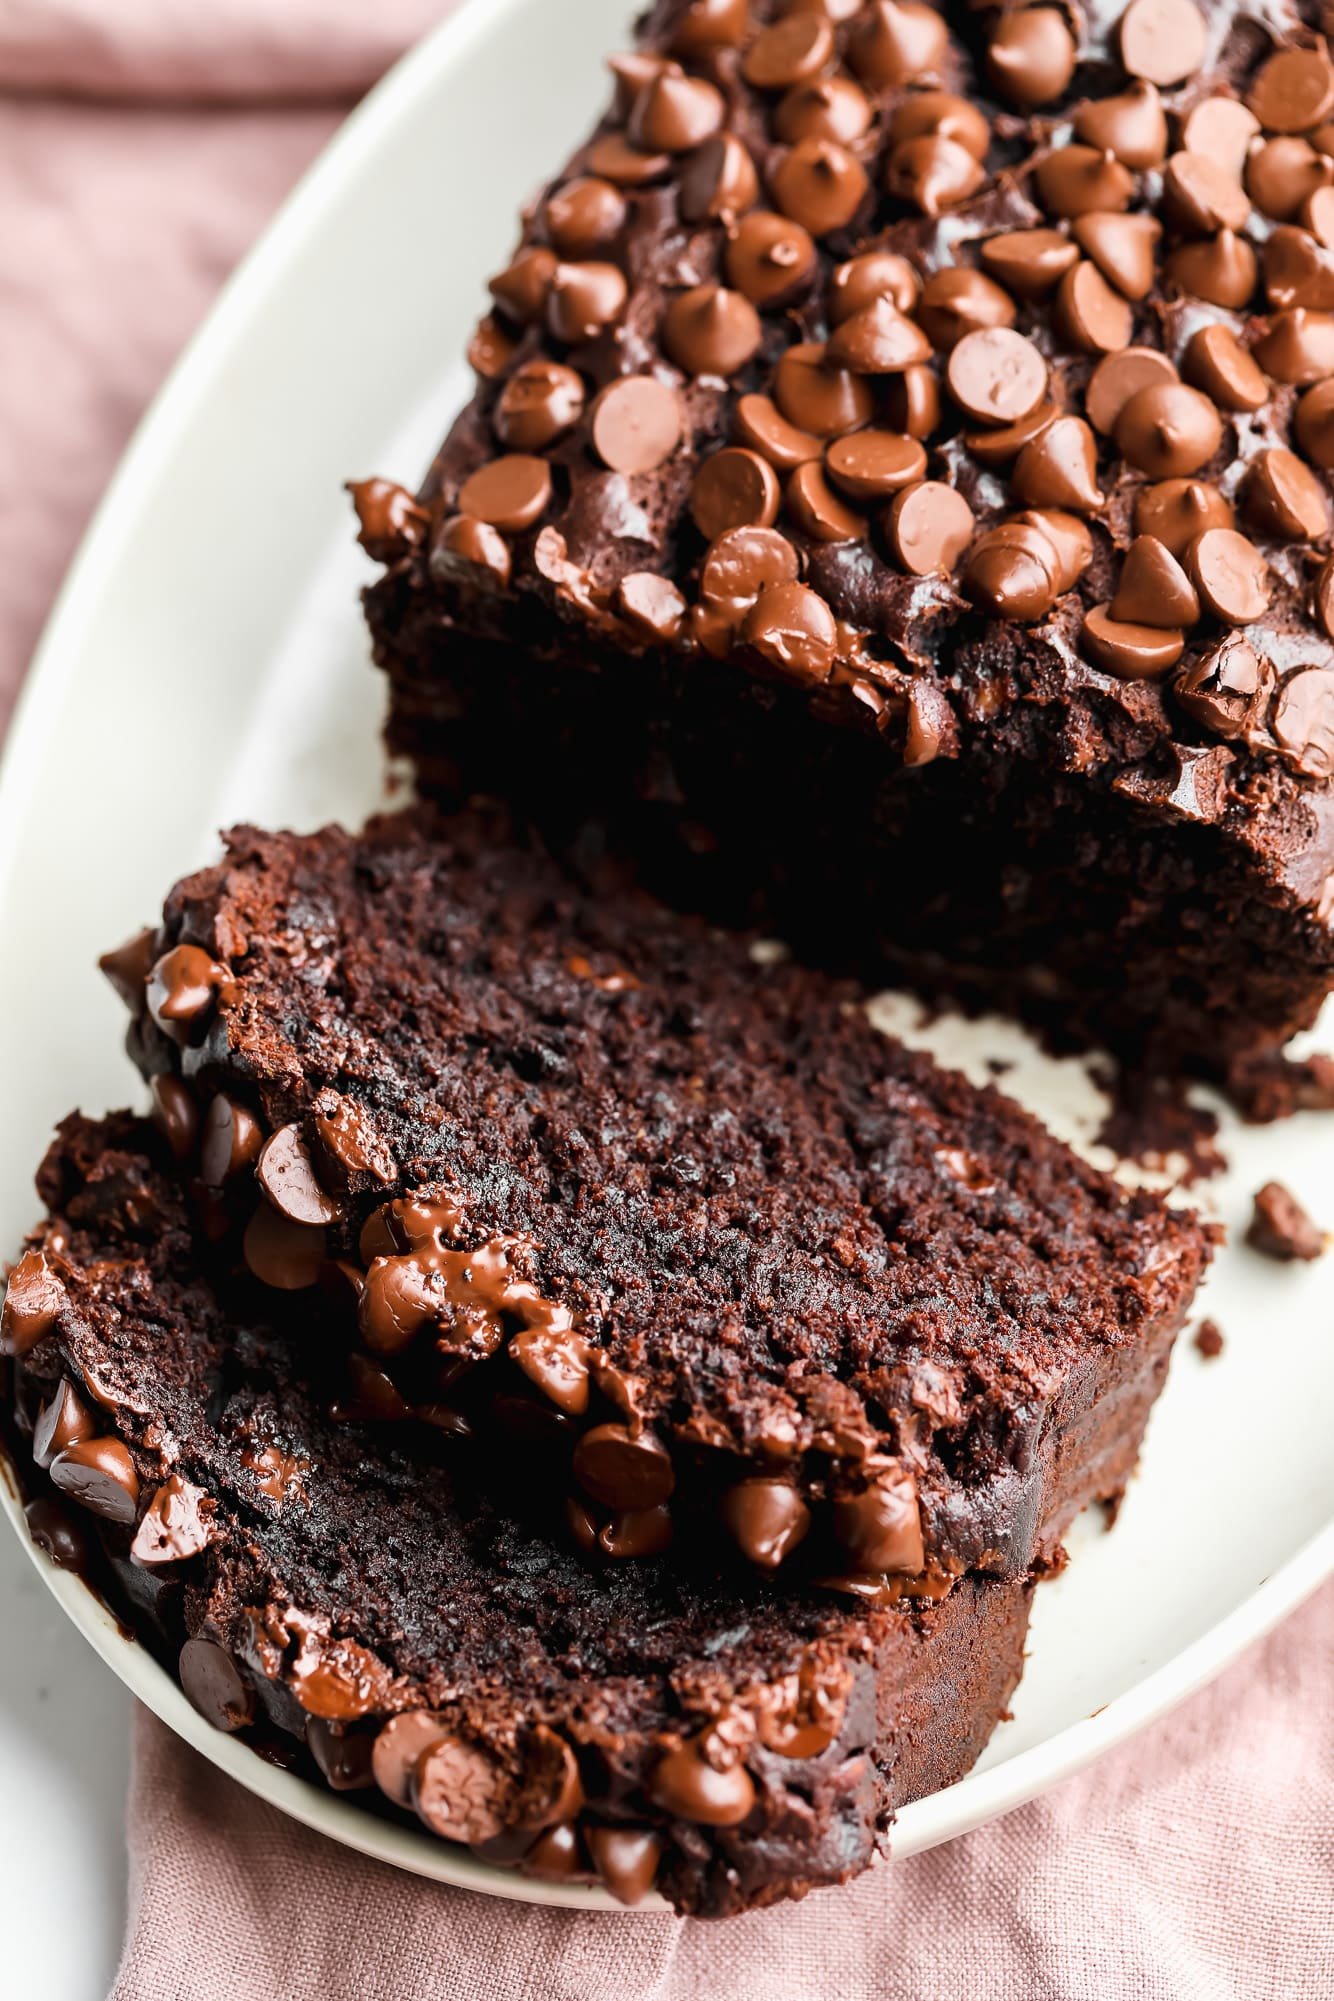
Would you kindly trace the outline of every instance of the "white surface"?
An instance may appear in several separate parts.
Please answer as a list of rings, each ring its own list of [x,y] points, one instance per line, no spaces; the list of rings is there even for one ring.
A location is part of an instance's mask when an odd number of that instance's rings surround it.
[[[3,999],[7,1144],[0,1162],[0,1243],[14,1245],[35,1212],[30,1175],[54,1120],[74,1102],[96,1110],[137,1092],[119,1048],[121,1011],[92,969],[96,953],[152,915],[172,878],[214,852],[216,826],[242,814],[300,825],[358,816],[380,796],[378,679],[367,669],[354,589],[368,569],[352,545],[341,480],[373,469],[415,479],[464,383],[449,372],[512,233],[515,205],[582,130],[603,93],[597,56],[624,36],[627,0],[474,0],[363,107],[238,276],[140,434],[75,567],[10,735],[0,782],[0,922],[11,949]],[[1310,1271],[1281,1271],[1236,1248],[1223,1256],[1205,1303],[1224,1323],[1228,1349],[1211,1365],[1183,1346],[1115,1537],[1081,1524],[1076,1564],[1038,1597],[1031,1663],[1014,1710],[975,1775],[902,1816],[899,1852],[947,1838],[1055,1781],[1199,1684],[1334,1568],[1334,1345],[1334,1258]],[[290,1780],[200,1723],[168,1680],[118,1637],[80,1585],[28,1560],[11,1540],[0,1546],[0,1757],[6,1792],[0,1852],[0,1929],[14,1991],[81,2001],[104,1990],[119,1921],[125,1696],[36,1582],[44,1577],[87,1637],[152,1704],[221,1765],[290,1810],[425,1871],[480,1880],[480,1865],[409,1829],[386,1830],[346,1801]],[[923,1034],[910,1004],[889,1000],[884,1019],[959,1062],[1019,1054],[1009,1085],[1080,1144],[1096,1129],[1098,1103],[1081,1065],[1048,1063],[1003,1024],[939,1024]],[[1234,1171],[1205,1197],[1235,1227],[1258,1181],[1277,1172],[1333,1222],[1334,1126],[1307,1118],[1267,1132],[1225,1128]],[[1300,1399],[1257,1397],[1257,1362],[1304,1386]],[[502,1872],[489,1873],[500,1894],[560,1895]]]

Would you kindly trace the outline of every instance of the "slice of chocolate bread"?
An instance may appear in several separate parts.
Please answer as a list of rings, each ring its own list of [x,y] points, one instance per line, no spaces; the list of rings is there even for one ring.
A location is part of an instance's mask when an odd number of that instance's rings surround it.
[[[392,682],[391,738],[435,794],[504,793],[574,851],[610,839],[677,900],[772,929],[809,956],[1024,1010],[1136,1063],[1220,1078],[1257,1112],[1284,1104],[1273,1061],[1289,1034],[1312,1021],[1334,975],[1334,574],[1328,470],[1334,463],[1334,242],[1325,209],[1334,73],[1314,3],[1244,11],[1210,0],[1069,10],[893,1],[794,11],[779,0],[659,0],[616,72],[615,106],[533,208],[471,352],[481,380],[416,498],[380,480],[356,487],[364,544],[386,567],[367,599],[377,658]]]
[[[232,834],[226,860],[173,889],[160,927],[105,963],[134,1009],[130,1040],[211,1240],[215,1267],[267,1314],[261,1292],[288,1292],[324,1350],[347,1359],[341,1402],[368,1423],[393,1417],[475,1442],[504,1481],[519,1462],[584,1549],[610,1559],[655,1554],[672,1538],[712,1552],[722,1528],[746,1558],[858,1594],[938,1593],[973,1568],[1013,1577],[1050,1558],[1075,1512],[1122,1490],[1211,1244],[1199,1220],[1095,1172],[996,1090],[978,1091],[874,1030],[853,987],[760,954],[633,891],[594,894],[491,814],[438,820],[422,808],[351,834]]]
[[[327,1414],[337,1358],[304,1329],[283,1292],[268,1292],[256,1317],[238,1316],[202,1274],[197,1228],[163,1140],[123,1115],[101,1123],[67,1120],[39,1178],[50,1219],[16,1269],[2,1323],[33,1535],[61,1562],[80,1565],[128,1615],[210,1722],[387,1813],[415,1810],[430,1830],[537,1876],[600,1881],[627,1903],[656,1886],[682,1911],[717,1917],[846,1879],[872,1860],[895,1807],[957,1778],[981,1751],[1019,1676],[1031,1582],[962,1579],[941,1603],[859,1604],[683,1568],[668,1558],[596,1569],[454,1477],[411,1429],[340,1424]]]

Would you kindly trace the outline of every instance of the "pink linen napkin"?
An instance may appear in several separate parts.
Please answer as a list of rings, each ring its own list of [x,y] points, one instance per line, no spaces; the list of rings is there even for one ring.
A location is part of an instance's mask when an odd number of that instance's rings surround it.
[[[426,1885],[345,1852],[263,1807],[141,1713],[129,1810],[130,1914],[116,2001],[614,2001],[679,2001],[708,1993],[739,2001],[1242,2001],[1298,2001],[1334,1992],[1334,1587],[1174,1717],[1040,1801],[945,1849],[876,1871],[847,1890],[717,1927],[670,1918],[549,1912]],[[444,0],[0,0],[0,172],[4,220],[0,288],[0,724],[4,721],[62,569],[138,414],[227,271],[352,99],[402,46],[448,9]]]
[[[141,1712],[128,1822],[131,1858],[129,1931],[115,2001],[631,2001],[1069,2001],[1316,2001],[1334,1988],[1334,1586],[1177,1714],[1051,1793],[971,1836],[790,1906],[715,1925],[649,1913],[609,1915],[551,1911],[430,1885],[356,1857],[261,1805]]]

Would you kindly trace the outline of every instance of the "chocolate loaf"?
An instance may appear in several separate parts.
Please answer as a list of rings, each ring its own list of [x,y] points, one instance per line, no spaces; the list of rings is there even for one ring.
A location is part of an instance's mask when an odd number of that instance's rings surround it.
[[[480,383],[416,497],[374,479],[355,488],[365,545],[386,567],[367,597],[376,655],[392,682],[389,740],[439,798],[478,789],[512,798],[572,855],[626,852],[676,901],[769,927],[809,957],[1024,1011],[1077,1041],[1109,1043],[1129,1063],[1217,1077],[1258,1113],[1290,1102],[1273,1084],[1277,1051],[1316,1015],[1334,969],[1334,569],[1328,561],[1334,413],[1334,75],[1315,6],[1138,0],[1123,8],[928,6],[914,0],[797,9],[760,0],[659,0],[615,72],[615,105],[534,206],[471,350]]]
[[[1212,1241],[1199,1220],[1095,1172],[995,1090],[978,1091],[874,1030],[853,987],[752,948],[629,889],[598,892],[486,812],[445,820],[423,808],[372,823],[363,835],[233,833],[225,860],[173,889],[161,925],[104,962],[132,1008],[130,1042],[238,1313],[269,1315],[279,1293],[343,1374],[338,1404],[362,1424],[409,1423],[445,1452],[474,1452],[507,1483],[519,1463],[576,1545],[599,1561],[718,1549],[720,1524],[740,1559],[863,1598],[938,1595],[973,1569],[1013,1578],[1050,1559],[1074,1513],[1121,1492]]]
[[[730,1580],[662,1558],[596,1569],[462,1481],[403,1427],[366,1428],[329,1417],[338,1372],[271,1291],[260,1316],[239,1315],[202,1274],[210,1255],[164,1139],[131,1117],[66,1121],[39,1178],[49,1217],[19,1268],[3,1318],[13,1447],[25,1466],[30,1527],[44,1548],[106,1590],[212,1724],[390,1815],[415,1811],[433,1832],[541,1878],[600,1881],[625,1903],[656,1887],[681,1911],[717,1917],[846,1879],[873,1858],[895,1807],[960,1776],[982,1748],[1019,1675],[1031,1582],[962,1579],[941,1603],[864,1604]]]

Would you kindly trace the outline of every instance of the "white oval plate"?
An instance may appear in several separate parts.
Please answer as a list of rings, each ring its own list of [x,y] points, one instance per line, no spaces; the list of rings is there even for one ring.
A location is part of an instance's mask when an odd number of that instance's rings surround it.
[[[53,1124],[73,1103],[96,1109],[137,1097],[117,1003],[94,972],[95,955],[153,915],[169,882],[216,852],[216,829],[238,817],[308,827],[333,816],[352,822],[386,798],[377,739],[383,700],[354,600],[370,569],[354,546],[341,481],[376,470],[414,482],[468,386],[457,362],[484,297],[484,278],[509,252],[517,207],[578,139],[605,96],[600,58],[627,35],[628,0],[471,0],[359,108],[229,286],[136,437],[74,565],[26,688],[0,768],[0,933],[10,942],[0,1045],[9,1140],[0,1163],[0,1246],[14,1247],[36,1212],[31,1177]],[[1059,1781],[1200,1686],[1334,1570],[1334,1262],[1288,1271],[1233,1246],[1221,1256],[1203,1303],[1226,1330],[1224,1357],[1207,1364],[1184,1342],[1114,1536],[1080,1523],[1070,1570],[1038,1594],[1028,1668],[1013,1713],[972,1775],[900,1816],[893,1846],[903,1856],[958,1835]],[[351,1847],[447,1882],[544,1903],[615,1909],[597,1892],[528,1882],[273,1768],[199,1720],[174,1684],[77,1582],[36,1559],[63,1609],[136,1695],[216,1765],[277,1807]],[[1006,1084],[1075,1143],[1090,1147],[1102,1107],[1082,1064],[1047,1060],[1001,1022],[919,1024],[912,1003],[887,997],[883,1020],[983,1078],[988,1055],[1016,1060]],[[1262,1131],[1223,1124],[1232,1170],[1205,1198],[1239,1238],[1252,1188],[1275,1174],[1334,1223],[1334,1123],[1312,1116]]]

